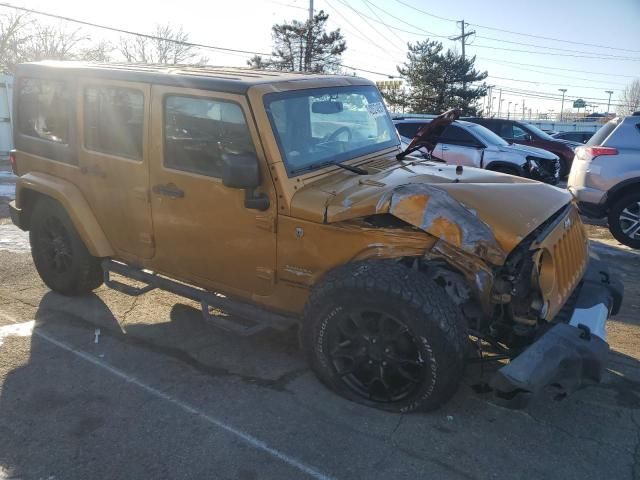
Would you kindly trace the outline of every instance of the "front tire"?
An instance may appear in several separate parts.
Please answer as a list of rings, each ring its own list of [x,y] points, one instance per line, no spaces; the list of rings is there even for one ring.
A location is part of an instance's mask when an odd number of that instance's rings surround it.
[[[631,193],[614,202],[609,212],[608,219],[609,228],[613,236],[621,243],[632,248],[640,249],[640,193]]]
[[[314,288],[307,304],[301,335],[303,346],[311,366],[321,380],[338,394],[355,402],[393,412],[429,411],[437,408],[450,399],[456,391],[464,369],[464,353],[466,346],[466,335],[461,313],[442,289],[422,274],[394,261],[368,261],[345,265],[329,273],[323,281]]]
[[[34,208],[31,219],[29,236],[33,260],[39,274],[44,283],[52,290],[63,295],[70,296],[82,295],[90,292],[101,285],[103,281],[103,273],[100,263],[100,259],[92,256],[87,249],[72,223],[65,209],[56,201],[46,199],[38,201]]]

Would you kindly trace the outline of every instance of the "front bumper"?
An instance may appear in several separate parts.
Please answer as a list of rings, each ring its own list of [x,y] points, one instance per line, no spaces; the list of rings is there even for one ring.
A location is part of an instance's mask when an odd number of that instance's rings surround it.
[[[606,265],[592,257],[584,277],[572,298],[575,303],[567,319],[560,314],[554,321],[555,325],[508,364],[495,373],[490,383],[497,397],[510,406],[522,406],[531,395],[550,385],[559,386],[566,394],[574,391],[587,381],[600,381],[606,364],[609,347],[607,342],[605,325],[608,318],[619,311],[623,295],[623,287],[620,282],[612,278]]]

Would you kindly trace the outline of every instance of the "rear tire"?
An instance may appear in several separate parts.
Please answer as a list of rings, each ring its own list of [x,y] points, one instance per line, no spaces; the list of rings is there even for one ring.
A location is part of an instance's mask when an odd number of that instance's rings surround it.
[[[456,391],[464,370],[464,355],[467,339],[461,313],[442,289],[422,274],[394,261],[366,261],[342,266],[331,272],[313,289],[306,307],[301,334],[302,343],[312,369],[324,383],[341,396],[365,405],[393,412],[429,411],[437,408],[451,398]]]
[[[621,243],[632,248],[640,249],[640,193],[632,193],[626,195],[614,202],[609,211],[608,220],[609,228],[613,236]]]
[[[103,273],[100,263],[100,259],[92,256],[87,249],[72,223],[65,209],[56,201],[45,199],[37,202],[32,213],[29,234],[33,261],[42,280],[51,290],[66,296],[74,296],[86,294],[103,284]]]

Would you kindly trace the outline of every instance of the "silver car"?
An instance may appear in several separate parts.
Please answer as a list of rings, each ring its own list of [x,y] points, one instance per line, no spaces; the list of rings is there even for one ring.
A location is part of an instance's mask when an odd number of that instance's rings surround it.
[[[634,248],[640,248],[640,111],[631,116],[615,118],[601,127],[585,145],[577,148],[568,182],[568,188],[577,199],[582,213],[593,218],[608,217],[608,222],[611,233],[621,243]]]
[[[439,135],[436,146],[430,154],[430,158],[451,164],[476,167],[534,179],[555,185],[559,180],[559,171],[560,165],[558,156],[545,150],[533,147],[509,143],[488,129],[478,124],[464,121],[457,120],[446,126]],[[423,118],[393,119],[405,147],[409,144],[419,129],[431,121]],[[424,156],[429,156],[429,152],[421,151]]]

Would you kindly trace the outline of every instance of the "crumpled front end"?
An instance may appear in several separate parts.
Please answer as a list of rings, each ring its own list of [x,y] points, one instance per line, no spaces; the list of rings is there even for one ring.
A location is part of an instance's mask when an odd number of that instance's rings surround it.
[[[623,295],[623,287],[620,282],[612,278],[608,269],[601,261],[591,257],[588,269],[563,312],[555,318],[552,327],[508,364],[496,372],[491,380],[491,385],[497,397],[509,406],[521,406],[528,397],[548,386],[552,385],[561,390],[564,394],[572,392],[588,381],[599,382],[606,366],[609,346],[606,340],[606,320],[619,311]]]

